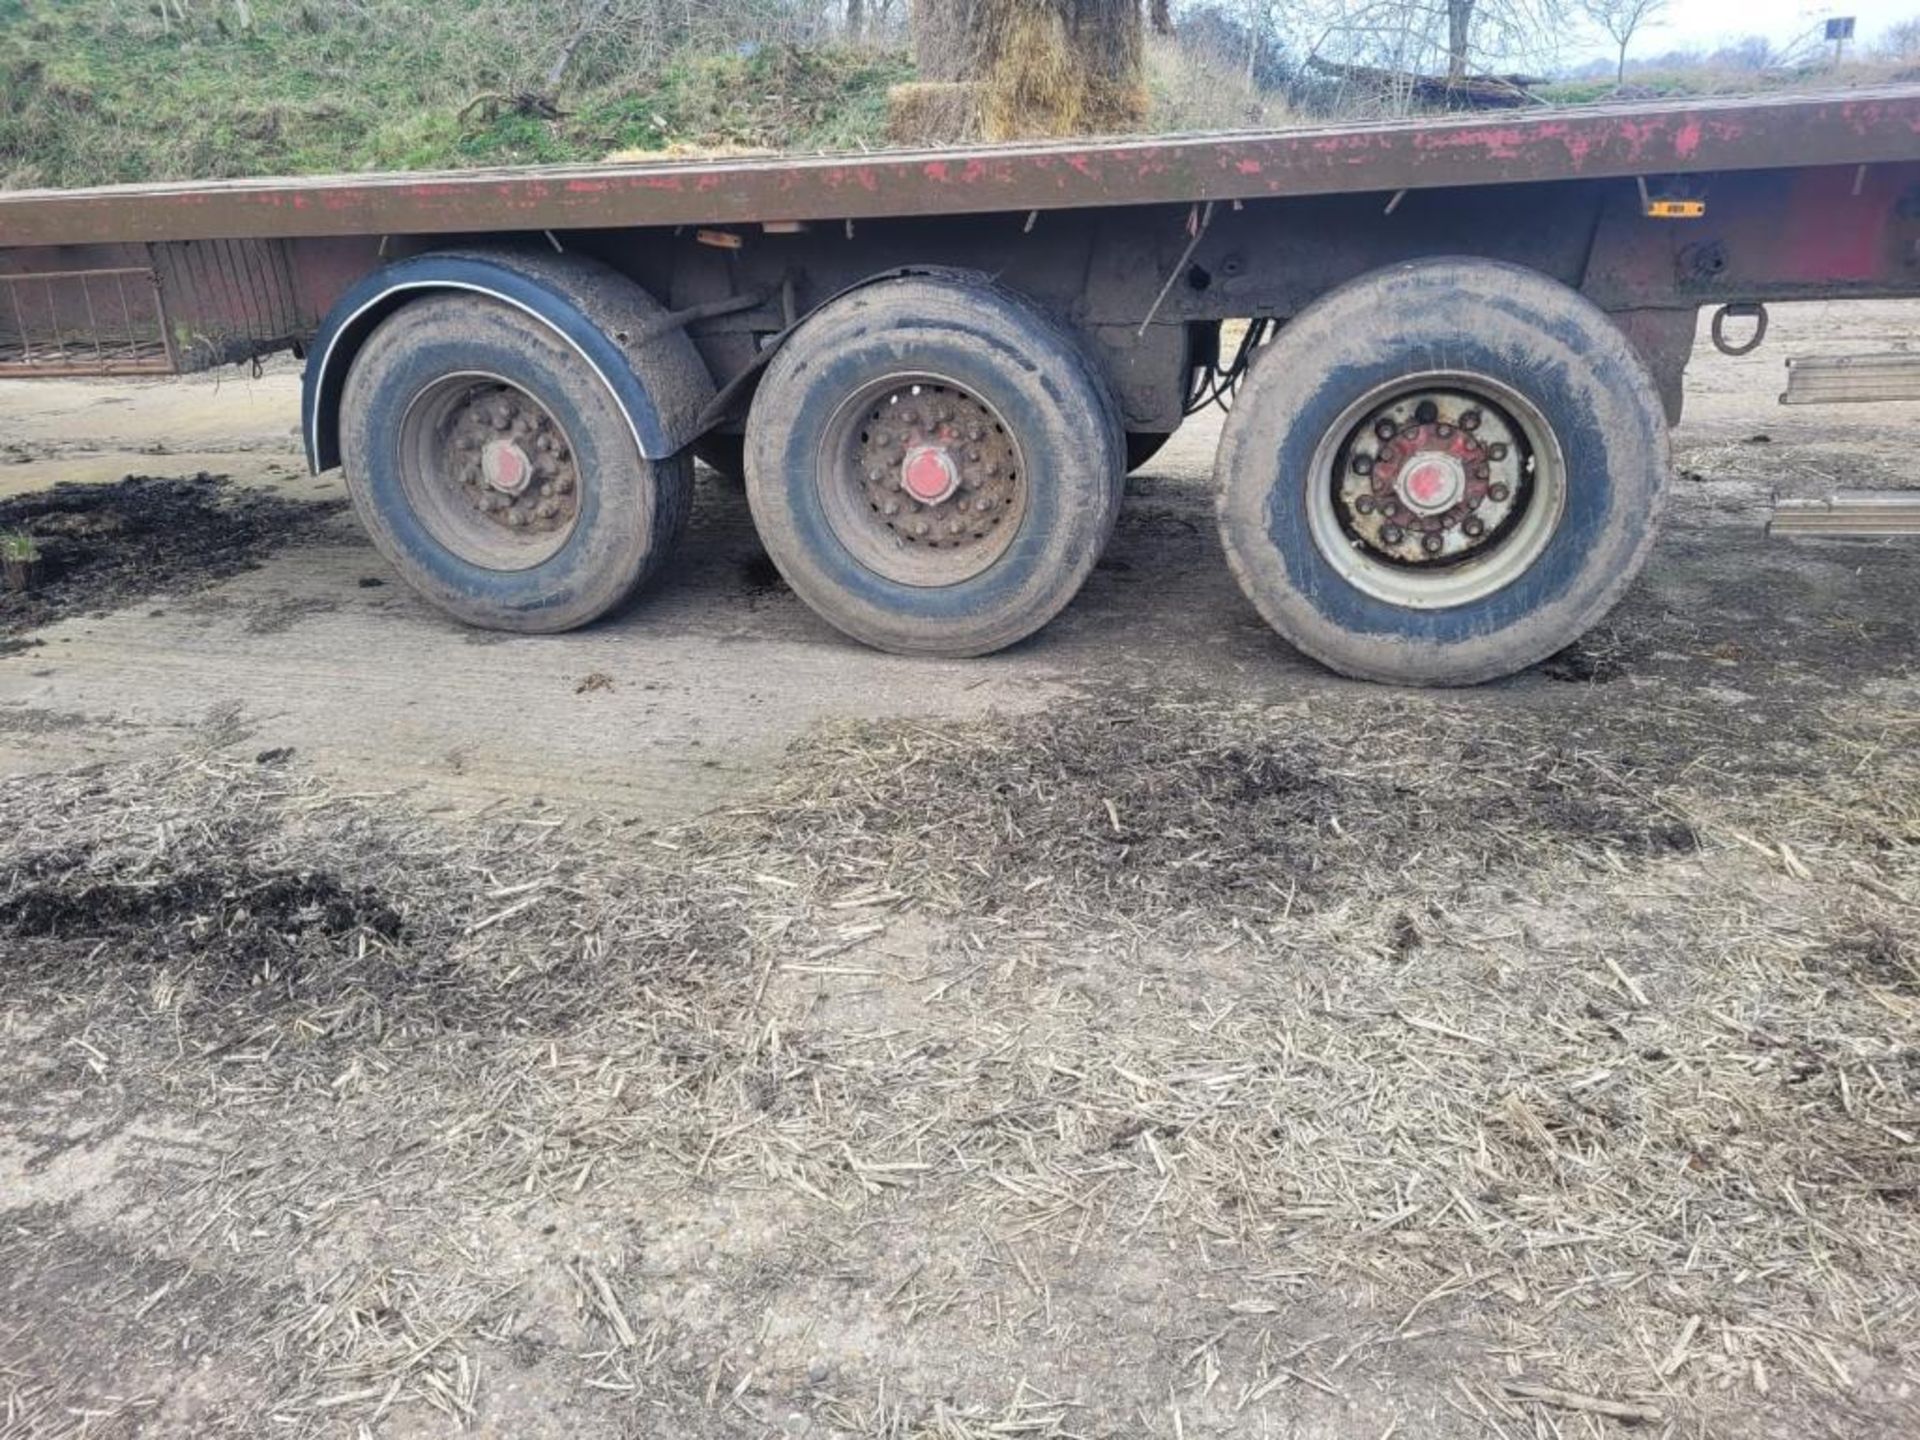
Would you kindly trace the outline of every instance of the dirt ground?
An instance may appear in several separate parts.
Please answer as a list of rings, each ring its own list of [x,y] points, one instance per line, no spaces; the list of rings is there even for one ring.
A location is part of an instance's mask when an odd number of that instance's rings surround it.
[[[1218,557],[1207,476],[1217,424],[1196,422],[1133,482],[1114,546],[1068,614],[1013,653],[954,665],[866,653],[809,616],[765,565],[738,496],[706,476],[684,555],[641,604],[585,634],[521,640],[462,631],[411,598],[297,456],[295,374],[171,383],[0,385],[0,518],[54,535],[62,574],[34,606],[0,611],[0,1297],[0,1436],[988,1437],[1908,1436],[1920,1432],[1920,623],[1912,542],[1768,542],[1759,531],[1768,497],[1909,483],[1917,406],[1780,409],[1784,355],[1890,348],[1920,333],[1920,305],[1782,307],[1758,355],[1696,358],[1666,533],[1644,580],[1601,632],[1530,674],[1467,693],[1399,692],[1330,678],[1263,628]]]

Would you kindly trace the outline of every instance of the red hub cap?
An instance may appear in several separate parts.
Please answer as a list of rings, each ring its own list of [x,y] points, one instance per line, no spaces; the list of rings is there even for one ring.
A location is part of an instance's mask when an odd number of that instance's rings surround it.
[[[1427,454],[1406,469],[1400,478],[1399,487],[1404,501],[1409,507],[1422,513],[1435,514],[1448,510],[1459,500],[1466,487],[1465,473],[1453,456]]]
[[[511,441],[495,441],[484,448],[481,459],[482,472],[489,486],[503,494],[516,496],[525,491],[533,473],[534,465],[519,444]]]
[[[960,485],[960,471],[943,447],[922,446],[909,451],[901,464],[902,486],[913,499],[925,505],[936,505],[948,499]]]

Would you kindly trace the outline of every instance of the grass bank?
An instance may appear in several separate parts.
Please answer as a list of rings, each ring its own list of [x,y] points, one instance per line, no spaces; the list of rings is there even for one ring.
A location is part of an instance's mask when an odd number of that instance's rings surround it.
[[[255,0],[246,29],[226,6],[188,5],[186,22],[99,0],[0,0],[0,185],[11,188],[251,175],[593,160],[615,151],[722,145],[832,150],[881,143],[887,88],[912,73],[903,56],[876,49],[771,44],[700,52],[661,36],[595,35],[576,50],[562,82],[547,94],[546,75],[567,38],[558,8],[513,0],[425,0],[408,4],[371,0],[349,6]]]

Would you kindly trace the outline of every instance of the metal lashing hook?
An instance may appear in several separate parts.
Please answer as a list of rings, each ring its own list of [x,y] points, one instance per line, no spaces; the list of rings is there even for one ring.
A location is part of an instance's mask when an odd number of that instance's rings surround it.
[[[1733,357],[1743,356],[1757,349],[1766,336],[1768,327],[1768,313],[1764,304],[1743,302],[1722,305],[1713,315],[1710,330],[1712,342],[1720,353]],[[1725,337],[1725,324],[1730,319],[1751,319],[1754,323],[1753,333],[1745,342],[1738,344],[1730,343]]]

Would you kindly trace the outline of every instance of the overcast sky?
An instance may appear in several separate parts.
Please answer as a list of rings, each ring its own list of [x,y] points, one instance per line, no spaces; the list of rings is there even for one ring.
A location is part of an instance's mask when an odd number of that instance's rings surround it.
[[[1920,0],[1845,0],[1832,4],[1810,3],[1803,0],[1684,0],[1672,0],[1663,15],[1664,24],[1635,37],[1630,55],[1653,55],[1675,49],[1711,47],[1718,40],[1759,33],[1780,46],[1798,38],[1830,16],[1855,16],[1857,43],[1871,44],[1889,24],[1920,13]],[[1610,52],[1611,43],[1599,38],[1583,43],[1571,42],[1568,50],[1579,56]]]

